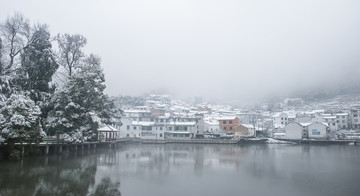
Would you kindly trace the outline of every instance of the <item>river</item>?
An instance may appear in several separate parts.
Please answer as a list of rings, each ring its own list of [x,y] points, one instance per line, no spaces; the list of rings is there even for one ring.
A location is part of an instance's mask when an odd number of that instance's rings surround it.
[[[345,195],[360,195],[360,146],[334,145],[326,145],[322,146],[265,144],[240,146],[236,145],[194,145],[169,144],[165,145],[122,145],[117,150],[100,149],[81,152],[39,157],[30,157],[20,161],[0,161],[0,195],[66,195],[70,196],[95,195],[150,196],[178,196],[182,195],[225,196],[239,195],[250,196],[314,195],[318,196]]]

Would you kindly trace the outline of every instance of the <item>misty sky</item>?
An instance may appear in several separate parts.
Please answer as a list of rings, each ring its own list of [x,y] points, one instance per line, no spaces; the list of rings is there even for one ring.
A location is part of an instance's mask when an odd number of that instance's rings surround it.
[[[116,1],[104,0],[64,0],[60,1],[50,0],[12,0],[0,2],[0,18],[2,22],[17,10],[33,22],[47,23],[53,36],[59,33],[82,34],[88,38],[87,53],[94,53],[101,56],[106,78],[107,92],[111,95],[140,95],[154,91],[165,91],[177,96],[201,96],[213,99],[240,100],[261,99],[269,95],[286,94],[297,89],[339,86],[341,84],[358,82],[360,77],[360,0],[251,0],[247,1],[235,0],[120,0]]]

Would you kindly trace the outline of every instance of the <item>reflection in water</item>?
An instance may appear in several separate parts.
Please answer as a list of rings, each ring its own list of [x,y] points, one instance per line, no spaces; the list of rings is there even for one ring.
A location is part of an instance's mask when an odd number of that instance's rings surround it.
[[[34,159],[25,159],[22,167],[14,162],[2,163],[0,172],[1,176],[0,183],[0,195],[80,195],[86,195],[90,186],[93,186],[95,181],[96,165],[96,161],[95,156],[90,156],[78,158],[76,157],[68,157],[54,156]]]
[[[105,150],[79,156],[57,156],[45,158],[25,159],[22,168],[20,162],[6,162],[0,163],[0,195],[129,195],[133,196],[140,195],[173,195],[297,195],[358,195],[357,187],[360,179],[360,147],[356,146],[267,145],[247,145],[243,146],[229,145],[185,145],[175,144],[173,145],[135,145],[123,146],[116,150]]]
[[[110,180],[110,178],[102,178],[100,183],[96,186],[95,192],[92,194],[89,195],[94,196],[121,196],[119,189],[120,182],[117,182],[115,183]]]

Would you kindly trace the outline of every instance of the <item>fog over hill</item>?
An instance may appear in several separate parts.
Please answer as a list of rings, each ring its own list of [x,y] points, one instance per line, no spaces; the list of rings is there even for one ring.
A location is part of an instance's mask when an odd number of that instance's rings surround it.
[[[51,32],[65,32],[82,34],[89,39],[87,53],[95,53],[102,57],[107,87],[106,92],[112,95],[141,95],[153,92],[165,92],[177,97],[200,96],[210,100],[226,102],[239,102],[243,103],[259,101],[278,96],[282,97],[320,92],[338,92],[350,88],[357,92],[360,81],[360,26],[360,1],[352,0],[333,1],[325,0],[313,1],[309,0],[301,1],[278,0],[274,1],[243,1],[227,0],[223,1],[205,0],[192,1],[188,0],[180,1],[159,0],[155,1],[136,0],[132,1],[73,1],[65,0],[60,2],[15,0],[3,2],[0,8],[0,19],[4,19],[15,11],[19,11],[32,20],[49,24]]]

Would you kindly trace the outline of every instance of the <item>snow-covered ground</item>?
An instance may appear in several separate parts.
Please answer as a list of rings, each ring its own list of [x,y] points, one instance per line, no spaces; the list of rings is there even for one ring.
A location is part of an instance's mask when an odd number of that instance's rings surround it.
[[[266,143],[271,144],[296,144],[293,142],[285,141],[277,140],[272,138],[268,138],[268,141],[267,139]]]

